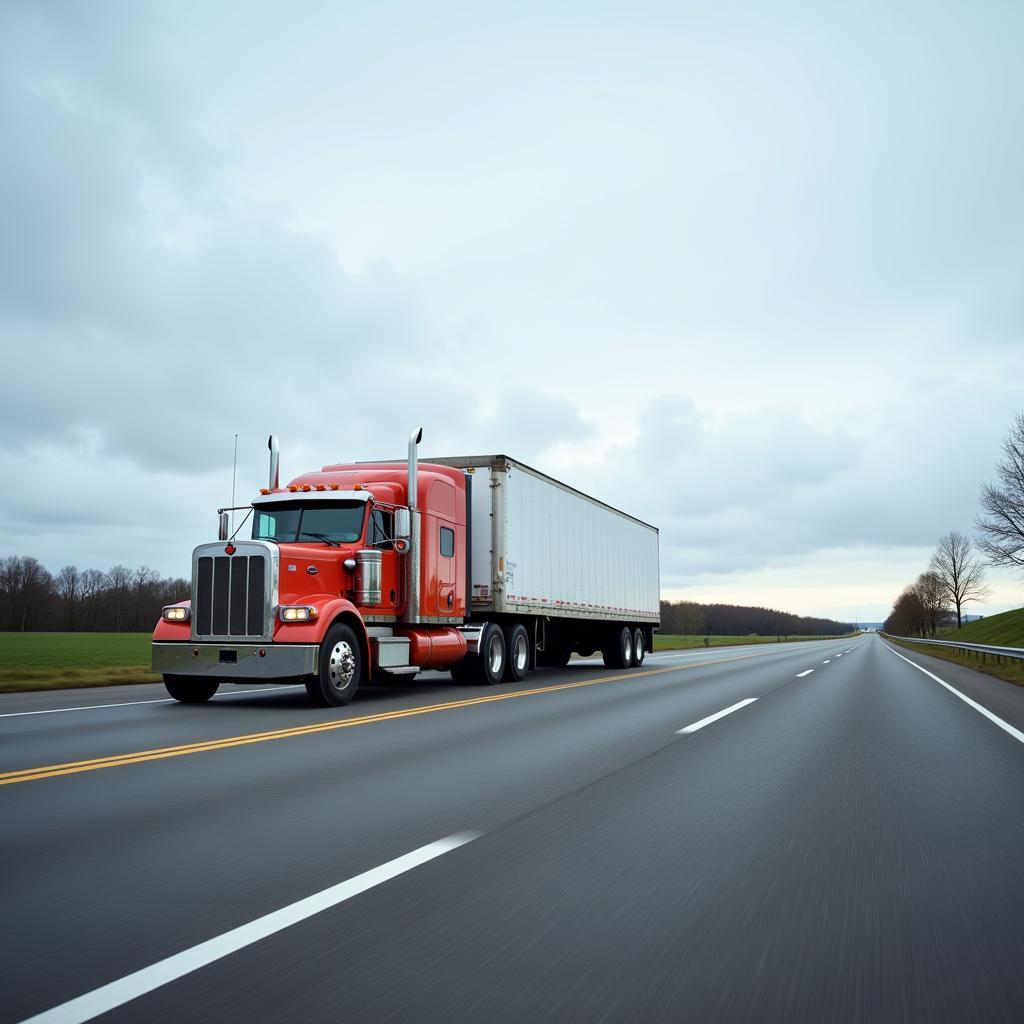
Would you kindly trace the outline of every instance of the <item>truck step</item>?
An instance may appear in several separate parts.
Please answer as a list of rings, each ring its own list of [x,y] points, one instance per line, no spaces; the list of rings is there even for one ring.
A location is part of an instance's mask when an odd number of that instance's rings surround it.
[[[379,670],[389,675],[414,675],[420,671],[419,666],[379,666]]]

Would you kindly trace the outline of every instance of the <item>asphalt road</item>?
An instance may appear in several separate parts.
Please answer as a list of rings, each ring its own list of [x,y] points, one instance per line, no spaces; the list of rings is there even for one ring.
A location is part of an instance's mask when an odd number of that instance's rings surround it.
[[[224,693],[200,708],[166,702],[150,687],[0,697],[0,1021],[45,1020],[174,1021],[792,1021],[1024,1021],[1024,691],[933,658],[892,651],[877,638],[653,655],[641,670],[611,673],[595,662],[535,673],[523,685],[468,689],[434,673],[409,686],[366,690],[347,709],[313,710],[299,688]]]

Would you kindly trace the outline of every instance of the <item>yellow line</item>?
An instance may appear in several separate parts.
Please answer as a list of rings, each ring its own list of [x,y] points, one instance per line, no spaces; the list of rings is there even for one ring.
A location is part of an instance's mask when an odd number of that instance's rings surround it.
[[[639,678],[759,657],[760,653],[602,677],[507,693],[496,694],[457,701],[270,731],[248,734],[144,751],[132,752],[87,760],[0,773],[0,786],[176,757],[301,736],[462,708],[517,698]]]

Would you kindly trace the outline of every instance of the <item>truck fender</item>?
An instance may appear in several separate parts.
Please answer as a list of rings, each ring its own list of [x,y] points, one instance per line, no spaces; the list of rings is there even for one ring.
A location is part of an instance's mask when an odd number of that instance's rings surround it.
[[[274,642],[282,643],[320,644],[331,626],[340,621],[350,626],[354,631],[359,642],[365,670],[369,673],[370,661],[369,641],[364,621],[355,605],[347,599],[330,595],[309,595],[302,603],[314,605],[319,613],[317,619],[308,623],[278,623],[274,633]]]

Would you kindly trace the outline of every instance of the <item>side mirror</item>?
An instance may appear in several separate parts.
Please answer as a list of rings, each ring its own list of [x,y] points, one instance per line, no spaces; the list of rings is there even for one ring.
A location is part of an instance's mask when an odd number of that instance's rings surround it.
[[[398,507],[395,512],[395,532],[396,538],[400,538],[408,540],[411,535],[411,526],[410,513],[408,507]]]
[[[229,516],[227,512],[221,512],[219,515],[219,520],[218,539],[222,541],[227,541],[229,534]]]

